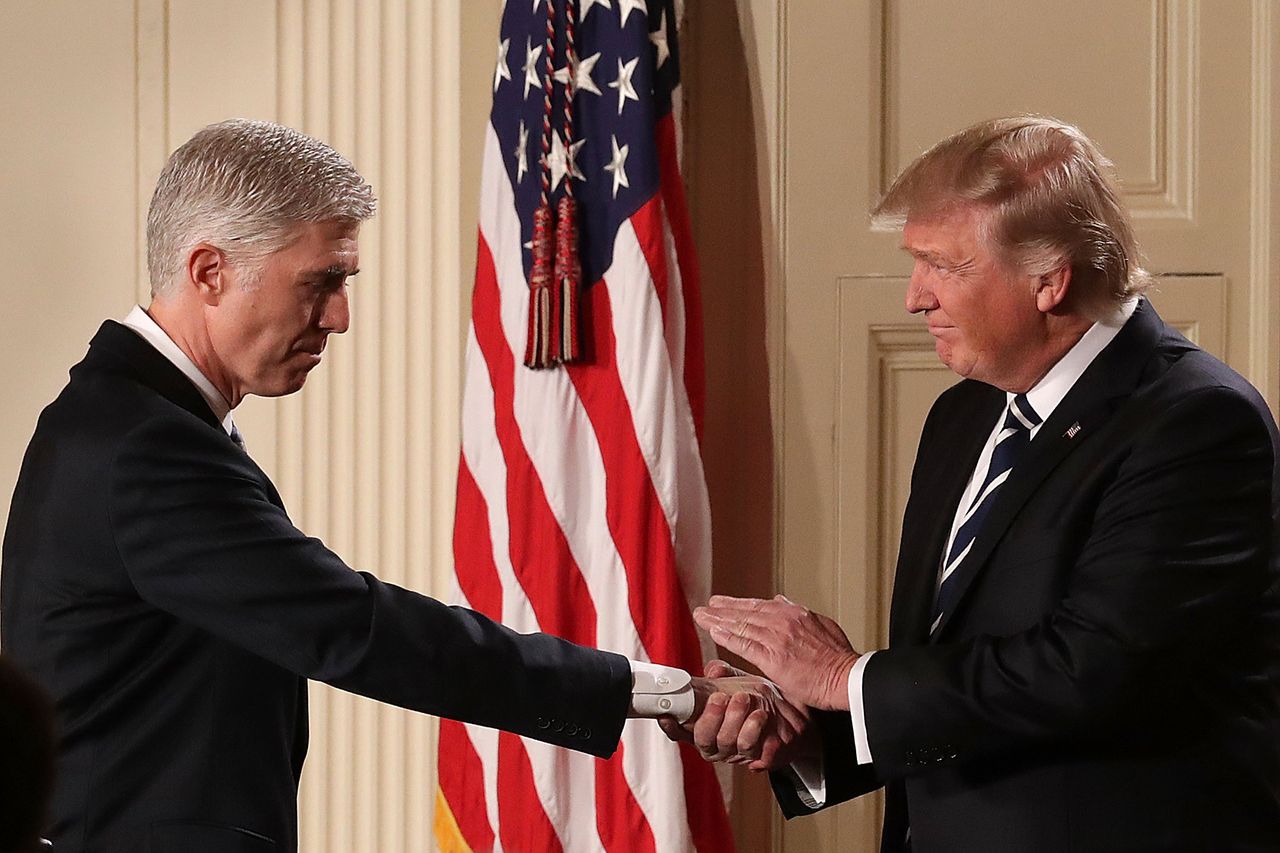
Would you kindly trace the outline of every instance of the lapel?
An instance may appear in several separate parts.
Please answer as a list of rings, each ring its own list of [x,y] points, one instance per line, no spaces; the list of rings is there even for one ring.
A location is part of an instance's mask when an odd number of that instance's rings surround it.
[[[983,446],[1006,400],[1005,393],[991,386],[976,382],[965,382],[954,388],[955,402],[939,415],[941,436],[921,444],[903,535],[891,609],[890,632],[891,645],[921,643],[927,635],[937,579],[938,563],[954,518],[954,513]]]
[[[174,404],[196,416],[224,436],[230,445],[234,446],[202,395],[191,381],[171,362],[146,341],[123,324],[109,320],[104,322],[90,343],[90,350],[83,363],[90,365],[100,362],[111,362],[116,369],[121,369]],[[270,501],[280,509],[284,509],[282,499],[270,479],[251,457],[237,450],[236,458],[243,458],[258,475]]]
[[[957,569],[950,583],[958,585],[957,602],[961,602],[988,562],[994,550],[1021,509],[1054,469],[1097,428],[1111,417],[1121,402],[1132,395],[1151,355],[1164,333],[1164,324],[1147,301],[1143,300],[1117,336],[1094,360],[1045,422],[997,495],[991,510],[968,555]],[[954,613],[961,609],[958,605],[948,612],[932,636],[935,641],[942,636]],[[946,541],[939,541],[930,552],[935,570]],[[950,525],[959,496],[941,511]],[[969,469],[960,475],[960,490],[972,472],[972,462]],[[986,429],[994,425],[994,414]]]
[[[124,368],[136,379],[176,405],[184,409],[220,431],[223,429],[204,398],[188,378],[171,362],[147,342],[123,324],[109,320],[104,322],[90,343],[90,349],[85,361],[89,364],[99,360],[112,361]]]

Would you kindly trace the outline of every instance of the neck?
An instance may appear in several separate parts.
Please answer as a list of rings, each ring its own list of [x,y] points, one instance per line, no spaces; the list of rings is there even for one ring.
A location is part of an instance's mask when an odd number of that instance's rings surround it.
[[[148,307],[147,312],[160,327],[222,395],[233,410],[240,402],[243,395],[238,392],[212,346],[208,330],[199,307],[186,305],[181,297],[171,298],[156,297]]]
[[[1074,315],[1046,315],[1045,337],[1026,361],[1026,368],[1002,386],[1002,390],[1013,393],[1025,393],[1035,387],[1048,373],[1081,339],[1093,324],[1088,318]]]

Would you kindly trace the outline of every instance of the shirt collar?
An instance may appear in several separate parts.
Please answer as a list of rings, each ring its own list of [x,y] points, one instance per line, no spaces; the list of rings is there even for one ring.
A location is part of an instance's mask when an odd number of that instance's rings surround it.
[[[1046,374],[1027,394],[1031,406],[1041,419],[1041,423],[1045,422],[1092,362],[1116,336],[1135,311],[1140,299],[1136,298],[1123,303],[1110,317],[1094,323],[1081,338]],[[1008,392],[1007,397],[1011,402],[1016,395]]]
[[[183,373],[195,386],[227,433],[231,433],[232,427],[231,406],[213,384],[183,351],[140,305],[135,306],[122,323],[140,336]]]

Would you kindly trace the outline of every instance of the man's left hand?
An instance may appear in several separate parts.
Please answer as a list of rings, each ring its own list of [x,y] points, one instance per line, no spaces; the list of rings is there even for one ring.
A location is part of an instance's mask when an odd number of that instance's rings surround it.
[[[849,710],[847,687],[849,673],[860,654],[854,650],[846,635],[835,621],[792,602],[784,596],[778,595],[771,600],[713,596],[707,605],[694,610],[695,621],[710,633],[714,641],[753,664],[793,702],[827,710]]]

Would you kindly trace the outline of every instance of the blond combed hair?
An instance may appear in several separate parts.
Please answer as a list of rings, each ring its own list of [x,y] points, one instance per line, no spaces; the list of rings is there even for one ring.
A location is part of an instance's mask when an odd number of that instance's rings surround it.
[[[1139,264],[1140,257],[1129,216],[1121,202],[1113,165],[1077,127],[1051,118],[1027,115],[986,120],[944,139],[920,155],[897,178],[871,214],[877,225],[899,227],[909,218],[943,215],[954,209],[972,207],[981,211],[985,239],[1007,266],[1029,275],[1044,275],[1068,265],[1071,271],[1070,301],[1078,312],[1098,319],[1150,287],[1151,277]]]
[[[147,261],[152,297],[165,296],[177,285],[188,253],[202,241],[220,249],[232,263],[245,264],[252,273],[266,256],[287,246],[303,223],[337,221],[357,224],[373,216],[377,208],[373,190],[349,161],[325,143],[293,129],[267,121],[232,119],[204,127],[170,156],[158,180],[150,204],[147,221]]]

